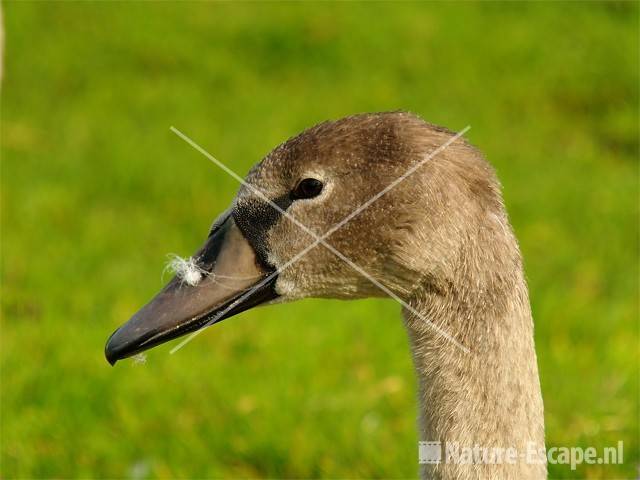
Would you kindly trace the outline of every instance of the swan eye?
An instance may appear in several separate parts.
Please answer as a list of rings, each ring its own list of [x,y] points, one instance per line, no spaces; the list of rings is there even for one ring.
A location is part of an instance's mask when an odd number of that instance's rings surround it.
[[[299,182],[292,192],[291,195],[294,200],[301,199],[308,199],[313,198],[319,195],[323,188],[323,183],[319,180],[312,178],[305,178]]]

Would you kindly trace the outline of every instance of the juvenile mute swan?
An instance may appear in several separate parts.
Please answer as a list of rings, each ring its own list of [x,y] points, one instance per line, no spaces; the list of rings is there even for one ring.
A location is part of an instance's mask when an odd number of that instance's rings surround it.
[[[230,209],[218,218],[203,246],[191,257],[202,276],[189,283],[177,277],[109,338],[104,354],[111,363],[203,327],[208,321],[224,319],[263,303],[317,297],[346,299],[385,296],[390,293],[405,302],[403,313],[419,384],[419,439],[467,448],[516,449],[517,458],[453,461],[422,465],[423,478],[463,479],[482,478],[540,479],[546,477],[544,451],[543,407],[533,337],[532,318],[519,248],[506,215],[496,175],[480,153],[459,137],[333,232],[332,228],[452,138],[454,134],[405,112],[357,115],[318,125],[279,145],[248,173],[247,182],[239,191]],[[289,214],[320,236],[329,231],[326,242],[374,278],[374,284],[323,243],[295,258],[317,239],[288,216]],[[254,190],[262,192],[278,206],[277,210]]]

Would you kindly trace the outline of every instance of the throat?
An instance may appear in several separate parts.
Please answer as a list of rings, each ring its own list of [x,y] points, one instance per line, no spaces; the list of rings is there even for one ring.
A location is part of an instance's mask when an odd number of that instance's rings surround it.
[[[423,288],[415,294],[409,303],[420,315],[404,311],[418,382],[419,418],[419,441],[441,441],[443,453],[441,464],[422,465],[424,478],[546,478],[545,457],[537,453],[544,449],[544,431],[543,408],[533,337],[533,327],[527,291],[521,268],[514,277],[503,280],[467,285],[456,283],[458,287],[445,289]],[[517,457],[515,464],[510,464],[476,456],[462,463],[455,454],[477,446],[490,452],[510,448],[525,456],[528,451],[533,451],[533,461]],[[444,331],[468,349],[468,353],[444,336],[438,330]]]

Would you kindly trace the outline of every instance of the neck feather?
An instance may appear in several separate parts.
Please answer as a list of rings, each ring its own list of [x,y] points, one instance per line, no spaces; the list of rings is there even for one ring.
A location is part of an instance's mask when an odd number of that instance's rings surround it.
[[[462,251],[448,280],[439,284],[426,280],[408,302],[423,318],[405,310],[404,314],[418,378],[420,411],[419,436],[420,441],[440,441],[444,449],[441,464],[425,465],[422,472],[425,478],[463,479],[478,478],[546,478],[546,466],[539,455],[534,457],[536,464],[519,457],[514,464],[456,464],[445,460],[448,448],[462,452],[462,448],[514,448],[522,455],[535,448],[537,452],[544,448],[544,428],[543,409],[533,337],[533,326],[526,284],[523,274],[519,251],[514,238],[509,232],[497,256],[491,253],[497,249]],[[442,336],[425,319],[439,327],[469,349],[468,354]]]

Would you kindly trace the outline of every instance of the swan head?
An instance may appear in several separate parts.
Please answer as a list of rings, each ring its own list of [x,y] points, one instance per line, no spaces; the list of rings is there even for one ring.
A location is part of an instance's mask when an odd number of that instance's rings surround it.
[[[411,294],[417,284],[426,282],[435,288],[451,279],[464,246],[478,240],[482,226],[493,222],[498,229],[506,224],[498,184],[491,168],[474,148],[448,130],[426,123],[412,114],[397,112],[359,115],[320,124],[281,144],[251,169],[230,208],[216,220],[205,243],[190,259],[197,271],[197,282],[187,282],[179,275],[109,338],[104,354],[111,363],[257,305],[312,297],[349,299],[386,295],[380,285],[403,298]]]

